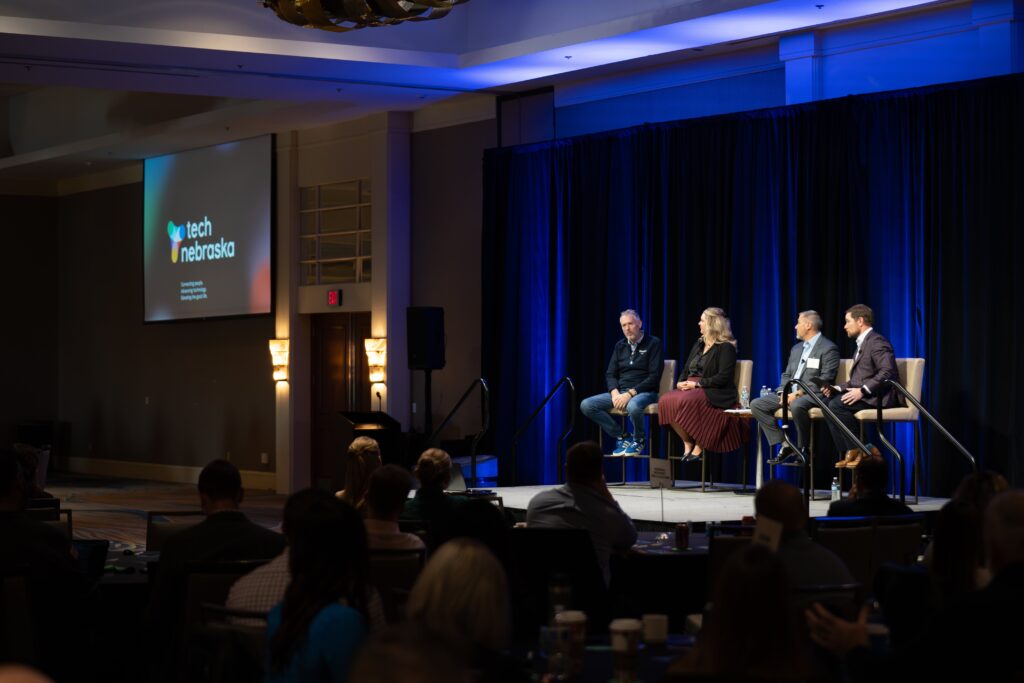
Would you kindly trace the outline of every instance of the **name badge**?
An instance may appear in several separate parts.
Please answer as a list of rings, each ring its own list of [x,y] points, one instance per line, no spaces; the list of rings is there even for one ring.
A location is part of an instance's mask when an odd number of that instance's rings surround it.
[[[808,358],[806,364],[808,369],[820,369],[820,358]]]

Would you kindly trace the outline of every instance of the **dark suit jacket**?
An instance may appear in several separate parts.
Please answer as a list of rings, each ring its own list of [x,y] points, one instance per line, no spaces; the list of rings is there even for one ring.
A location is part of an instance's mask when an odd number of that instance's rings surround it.
[[[862,497],[832,502],[829,507],[827,515],[831,517],[884,516],[904,515],[913,514],[913,510],[906,505],[889,497],[883,492],[872,492]]]
[[[734,407],[737,402],[737,389],[735,381],[736,348],[730,343],[715,343],[705,356],[703,375],[699,382],[711,404],[716,407],[726,409]],[[681,379],[686,379],[691,363],[699,357],[705,347],[703,339],[698,339],[687,358],[686,363],[682,366]]]
[[[820,366],[816,368],[806,365],[802,373],[800,379],[805,381],[815,389],[815,393],[821,393],[819,388],[811,380],[817,377],[829,382],[834,381],[837,375],[840,358],[840,353],[837,345],[822,335],[815,344],[808,357],[808,362],[812,359],[818,359]],[[782,375],[779,391],[781,391],[796,374],[803,351],[804,342],[800,341],[794,345],[791,351],[787,365]]]
[[[246,560],[272,559],[282,552],[286,543],[284,536],[252,522],[240,511],[220,511],[208,516],[200,523],[169,536],[164,542],[157,569],[156,586],[151,596],[150,617],[158,633],[176,629],[183,618],[187,587],[186,567],[189,563]],[[172,657],[178,654],[173,648],[168,648]]]
[[[843,391],[852,388],[866,387],[870,393],[865,392],[864,402],[873,407],[878,406],[880,401],[883,408],[898,406],[897,394],[888,390],[888,385],[882,384],[885,379],[899,379],[893,347],[885,337],[872,330],[862,342],[860,353],[853,364],[849,381],[840,386]]]

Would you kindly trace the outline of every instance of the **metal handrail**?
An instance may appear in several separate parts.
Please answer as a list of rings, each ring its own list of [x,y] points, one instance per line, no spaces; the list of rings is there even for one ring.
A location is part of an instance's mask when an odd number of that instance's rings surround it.
[[[824,416],[834,422],[849,439],[855,443],[865,454],[869,453],[867,447],[838,417],[816,393],[812,387],[803,380],[794,378],[787,381],[783,387],[782,404],[782,416],[783,428],[781,432],[787,445],[800,455],[806,468],[807,461],[799,447],[790,440],[786,427],[788,420],[788,395],[791,391],[791,384],[795,384],[804,390],[806,394],[821,409]],[[810,500],[810,476],[804,475],[805,500],[808,505]]]
[[[563,480],[562,471],[563,465],[561,456],[563,443],[574,428],[576,407],[576,391],[572,378],[565,376],[558,381],[523,424],[515,433],[512,440],[510,450],[510,456],[512,471],[512,484],[516,485],[517,475],[517,468],[516,445],[521,436],[544,407],[548,404],[559,389],[564,385],[568,385],[570,394],[569,401],[569,424],[567,428],[559,438],[558,449],[559,480]]]
[[[876,417],[876,428],[879,439],[888,450],[893,453],[897,460],[899,472],[900,503],[905,503],[905,474],[902,455],[896,447],[889,440],[882,431],[883,417],[883,408],[880,401],[876,408],[877,412]]]
[[[471,443],[470,453],[471,463],[471,478],[475,487],[477,480],[477,446],[489,429],[490,423],[489,396],[490,392],[488,382],[483,378],[476,378],[470,384],[462,396],[430,437],[428,442],[430,446],[437,446],[438,438],[443,429],[447,426],[477,386],[481,387],[481,408],[482,428],[474,437]]]
[[[918,399],[914,397],[911,393],[896,380],[888,379],[884,382],[896,389],[919,410],[938,431],[969,461],[974,472],[977,473],[977,464],[975,459],[959,441],[932,415],[927,411]]]

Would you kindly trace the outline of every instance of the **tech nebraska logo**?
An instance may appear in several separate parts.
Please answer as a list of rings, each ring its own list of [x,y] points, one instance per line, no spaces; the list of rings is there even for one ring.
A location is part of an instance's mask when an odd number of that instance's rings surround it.
[[[177,226],[172,220],[167,223],[167,231],[170,242],[172,263],[184,262],[184,263],[230,259],[235,257],[235,241],[227,241],[222,237],[217,241],[199,242],[200,238],[213,238],[213,224],[205,215],[203,221],[197,222],[186,222]],[[193,240],[194,244],[182,246],[185,240]]]

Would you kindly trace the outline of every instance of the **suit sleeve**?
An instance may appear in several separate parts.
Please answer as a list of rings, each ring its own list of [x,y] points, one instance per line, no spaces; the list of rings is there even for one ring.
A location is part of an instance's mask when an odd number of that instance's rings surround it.
[[[606,385],[609,393],[618,387],[618,361],[617,363],[619,343],[617,342],[613,349],[609,363],[606,372]]]
[[[781,381],[777,391],[784,391],[786,386],[792,379],[799,364],[799,355],[796,354],[796,347],[794,347],[790,354],[786,367],[781,377]]]
[[[818,375],[823,381],[833,383],[837,377],[840,360],[840,353],[837,345],[831,345],[822,355],[820,361],[820,367]],[[820,388],[817,392],[820,393]]]
[[[646,376],[639,384],[634,387],[637,393],[650,392],[658,392],[663,371],[663,356],[662,343],[660,339],[653,339],[647,354],[648,371]]]
[[[884,394],[889,388],[882,383],[888,379],[894,379],[898,377],[898,371],[896,366],[894,352],[890,342],[886,339],[880,338],[872,346],[870,352],[873,365],[876,369],[876,373],[862,384],[874,395]]]
[[[733,386],[735,381],[735,374],[736,352],[735,348],[731,343],[724,342],[716,344],[717,350],[717,370],[715,374],[710,376],[705,376],[700,380],[699,385],[704,388],[724,388]]]

